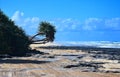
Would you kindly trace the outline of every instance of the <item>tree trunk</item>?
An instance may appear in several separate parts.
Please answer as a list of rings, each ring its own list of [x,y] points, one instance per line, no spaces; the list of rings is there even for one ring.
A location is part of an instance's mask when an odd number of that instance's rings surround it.
[[[44,34],[45,33],[42,32],[38,33],[30,38],[30,41],[32,41],[36,36]]]
[[[46,38],[39,40],[32,41],[35,37],[42,34],[45,34],[41,32],[35,35],[30,38],[31,44],[44,44],[48,42],[47,39],[48,38]]]

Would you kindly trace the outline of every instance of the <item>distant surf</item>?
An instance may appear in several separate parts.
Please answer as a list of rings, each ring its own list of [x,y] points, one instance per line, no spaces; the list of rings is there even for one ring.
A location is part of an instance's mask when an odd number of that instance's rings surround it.
[[[91,47],[101,47],[101,48],[120,48],[120,42],[111,42],[111,41],[56,41],[56,42],[53,42],[53,44],[54,46],[91,46]],[[52,45],[52,44],[51,45]]]

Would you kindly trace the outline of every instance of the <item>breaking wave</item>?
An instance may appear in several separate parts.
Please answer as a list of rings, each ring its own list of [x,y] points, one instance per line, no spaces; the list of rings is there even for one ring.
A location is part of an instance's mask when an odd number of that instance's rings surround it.
[[[55,45],[60,46],[91,46],[96,47],[109,48],[120,48],[120,42],[116,42],[104,41],[60,41],[58,42],[54,42]]]

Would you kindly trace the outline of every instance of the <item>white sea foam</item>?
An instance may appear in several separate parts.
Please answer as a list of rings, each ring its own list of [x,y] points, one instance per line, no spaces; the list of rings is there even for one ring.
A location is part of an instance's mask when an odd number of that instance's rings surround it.
[[[116,42],[104,41],[61,41],[57,42],[54,42],[54,45],[57,45],[62,46],[60,45],[65,46],[92,46],[96,47],[109,48],[120,48],[120,42]]]

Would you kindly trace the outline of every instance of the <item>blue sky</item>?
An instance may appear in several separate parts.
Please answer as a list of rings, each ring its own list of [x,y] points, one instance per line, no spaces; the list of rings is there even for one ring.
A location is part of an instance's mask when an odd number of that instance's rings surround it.
[[[48,21],[55,25],[57,30],[56,37],[55,41],[120,41],[120,0],[33,0],[35,1],[31,0],[0,0],[0,7],[2,11],[12,19],[14,22],[25,30],[27,34],[32,35],[36,33],[37,31],[38,26],[41,20],[42,21]]]

